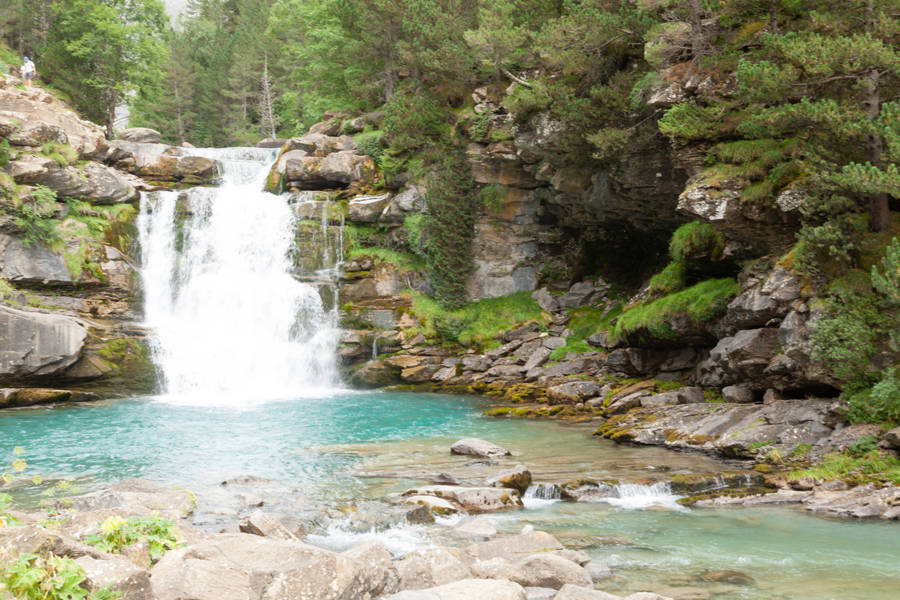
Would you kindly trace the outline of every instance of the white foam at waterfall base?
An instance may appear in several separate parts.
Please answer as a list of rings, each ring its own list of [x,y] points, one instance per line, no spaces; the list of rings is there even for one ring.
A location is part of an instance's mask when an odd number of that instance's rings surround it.
[[[680,511],[687,511],[685,507],[677,503],[680,496],[672,494],[669,482],[658,482],[650,485],[636,484],[620,484],[615,487],[619,497],[608,497],[597,500],[620,508],[629,509],[638,509],[659,508]]]
[[[150,192],[143,195],[138,225],[140,233],[145,319],[154,332],[153,355],[162,373],[165,400],[186,404],[249,406],[262,400],[329,395],[336,383],[335,348],[337,336],[335,311],[326,311],[315,288],[294,278],[292,255],[296,222],[286,198],[262,192],[264,180],[274,158],[271,152],[207,149],[196,153],[213,158],[222,153],[223,183],[215,188],[194,188],[181,192]],[[188,213],[180,229],[176,220]]]
[[[554,484],[537,483],[529,486],[522,496],[523,505],[527,509],[541,508],[562,501],[561,493],[558,486]]]

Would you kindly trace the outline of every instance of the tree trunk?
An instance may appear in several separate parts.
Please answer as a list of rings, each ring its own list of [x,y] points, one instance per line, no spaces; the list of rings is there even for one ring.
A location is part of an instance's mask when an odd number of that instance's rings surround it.
[[[185,142],[185,131],[182,107],[180,97],[177,72],[173,77],[173,88],[177,117],[177,122],[178,134],[181,146],[183,146]]]
[[[261,88],[261,124],[264,135],[266,132],[266,124],[268,121],[268,137],[275,139],[276,133],[274,111],[274,103],[272,85],[268,73],[268,58],[267,51],[264,55],[264,61]]]
[[[105,123],[106,135],[107,139],[111,140],[114,139],[114,134],[115,114],[117,103],[117,94],[111,90],[107,90],[106,97]]]
[[[876,232],[884,231],[890,224],[889,200],[886,193],[871,195],[869,201],[869,227],[871,231]],[[881,106],[879,83],[880,73],[878,69],[871,69],[865,81],[865,93],[864,104],[867,117],[873,122],[877,120],[880,114]],[[867,158],[872,165],[879,168],[883,168],[883,139],[876,126],[874,133],[867,138]],[[874,0],[868,0],[866,10],[867,29],[870,33],[875,31],[877,27],[877,17],[875,11]]]
[[[769,24],[768,28],[770,32],[774,34],[778,32],[778,11],[777,13],[778,0],[770,0],[769,5]]]

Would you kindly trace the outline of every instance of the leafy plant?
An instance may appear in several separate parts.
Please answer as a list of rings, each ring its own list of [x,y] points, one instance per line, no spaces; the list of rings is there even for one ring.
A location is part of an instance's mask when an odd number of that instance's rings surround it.
[[[86,576],[83,568],[70,558],[51,554],[44,556],[28,553],[22,553],[6,566],[0,577],[10,593],[19,600],[82,600],[88,596],[88,592],[80,585]]]
[[[380,130],[362,132],[354,137],[359,153],[369,156],[379,164],[384,152],[383,142],[384,136],[384,132]]]
[[[11,158],[10,151],[10,147],[9,143],[7,139],[3,139],[0,143],[0,169],[5,169],[9,164]]]
[[[126,519],[113,515],[100,524],[101,533],[86,537],[84,541],[108,553],[120,553],[126,547],[144,541],[148,542],[150,561],[157,562],[166,552],[179,546],[178,533],[172,521],[155,516],[147,517],[130,517]]]
[[[877,450],[878,446],[877,438],[873,435],[864,435],[854,442],[847,450],[848,454],[855,457],[860,457],[874,450]]]

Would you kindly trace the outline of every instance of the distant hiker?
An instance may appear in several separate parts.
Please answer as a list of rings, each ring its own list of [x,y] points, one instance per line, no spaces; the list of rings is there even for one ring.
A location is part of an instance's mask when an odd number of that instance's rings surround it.
[[[36,73],[36,68],[34,63],[26,56],[24,59],[24,63],[21,69],[22,75],[25,82],[25,87],[30,87],[33,79]]]

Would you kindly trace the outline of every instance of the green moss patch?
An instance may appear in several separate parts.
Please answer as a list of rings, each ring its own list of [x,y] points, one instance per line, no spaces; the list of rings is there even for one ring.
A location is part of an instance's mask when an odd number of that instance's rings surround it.
[[[788,476],[788,480],[795,480],[807,477],[823,480],[841,480],[856,485],[873,482],[900,484],[900,459],[890,456],[879,450],[871,450],[859,456],[853,456],[848,453],[842,454],[830,454],[825,456],[821,464],[806,470],[791,472]]]
[[[722,316],[727,308],[728,301],[740,291],[740,285],[732,277],[704,281],[684,290],[663,297],[648,303],[643,303],[628,309],[621,315],[612,331],[612,339],[621,340],[645,331],[655,338],[662,340],[673,340],[677,337],[669,322],[676,316],[686,316],[696,324],[707,322]]]

